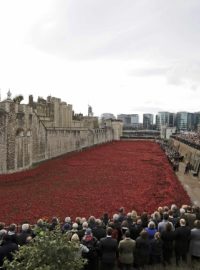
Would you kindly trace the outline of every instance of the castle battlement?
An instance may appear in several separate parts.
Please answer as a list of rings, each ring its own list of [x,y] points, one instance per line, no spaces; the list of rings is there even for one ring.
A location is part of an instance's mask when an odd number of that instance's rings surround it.
[[[120,134],[112,124],[107,128],[100,128],[98,122],[98,118],[93,116],[84,116],[81,114],[75,114],[73,111],[72,105],[60,100],[62,99],[49,96],[45,99],[39,97],[35,103],[32,94],[29,98],[29,104],[20,104],[20,99],[16,98],[12,101],[10,92],[8,98],[0,103],[0,173],[5,173],[18,171],[30,167],[34,164],[69,152],[83,149],[94,145],[111,141],[114,139],[118,139],[121,137],[116,138],[116,134]]]

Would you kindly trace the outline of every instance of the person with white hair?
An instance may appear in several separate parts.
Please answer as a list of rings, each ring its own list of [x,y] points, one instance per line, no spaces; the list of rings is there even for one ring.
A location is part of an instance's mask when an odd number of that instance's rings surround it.
[[[191,233],[190,227],[186,226],[186,220],[184,219],[180,219],[179,224],[180,222],[180,227],[178,227],[175,231],[174,237],[175,241],[175,250],[176,264],[178,267],[180,260],[181,258],[182,260],[182,261],[186,263],[187,261],[187,254],[189,249],[189,245]]]
[[[89,250],[86,246],[81,243],[80,244],[80,240],[79,237],[77,233],[73,234],[73,235],[71,239],[71,242],[74,243],[75,246],[78,247],[78,250],[76,254],[77,259],[81,258],[83,254],[88,253],[89,251]]]
[[[75,233],[78,234],[78,224],[77,223],[73,223],[72,225],[72,229],[66,232],[66,236],[68,240],[71,240],[72,237]]]
[[[17,238],[18,242],[19,245],[21,246],[27,244],[27,239],[30,235],[33,239],[35,236],[35,235],[32,230],[30,226],[30,224],[26,223],[24,223],[23,225],[22,223],[21,232],[18,236]]]
[[[146,230],[148,234],[148,238],[149,240],[153,239],[155,234],[157,231],[154,221],[150,221],[148,224],[148,225],[149,226],[144,229]]]
[[[70,230],[72,229],[71,217],[66,217],[64,221],[64,223],[62,227],[62,232],[65,233]]]

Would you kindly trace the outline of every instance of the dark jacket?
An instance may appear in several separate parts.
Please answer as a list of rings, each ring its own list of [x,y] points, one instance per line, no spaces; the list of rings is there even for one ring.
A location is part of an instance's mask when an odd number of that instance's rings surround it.
[[[163,241],[163,252],[169,254],[169,255],[172,254],[173,248],[173,243],[175,235],[176,234],[172,231],[163,231],[161,234],[161,238]]]
[[[183,255],[187,253],[189,246],[190,237],[191,233],[190,228],[187,226],[180,226],[182,227],[178,227],[175,231],[175,252],[181,255]]]
[[[100,240],[99,249],[100,249],[101,259],[103,263],[112,264],[114,264],[116,260],[118,248],[118,244],[116,239],[114,239],[111,237],[105,237]]]
[[[97,226],[93,228],[92,231],[94,236],[99,240],[102,238],[106,237],[106,230],[101,226]]]
[[[149,263],[150,249],[150,243],[149,239],[143,239],[140,235],[136,240],[135,258],[135,261],[136,265],[141,266],[143,266]]]
[[[12,252],[17,251],[18,249],[18,245],[15,243],[9,240],[5,242],[4,241],[1,247],[0,248],[0,268],[3,264],[3,260],[5,257],[9,260],[11,261],[13,257]]]

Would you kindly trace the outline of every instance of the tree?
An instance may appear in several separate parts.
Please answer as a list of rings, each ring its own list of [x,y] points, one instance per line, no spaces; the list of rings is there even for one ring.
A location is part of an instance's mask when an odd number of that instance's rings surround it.
[[[19,95],[14,98],[13,99],[14,102],[20,104],[20,102],[25,98],[21,95]]]
[[[77,257],[79,246],[75,245],[71,242],[67,240],[66,235],[62,233],[60,229],[56,229],[55,231],[47,231],[37,235],[29,244],[20,247],[19,251],[14,254],[14,258],[12,262],[10,262],[6,259],[4,262],[4,267],[8,270],[78,270],[82,269],[86,261],[81,258]]]

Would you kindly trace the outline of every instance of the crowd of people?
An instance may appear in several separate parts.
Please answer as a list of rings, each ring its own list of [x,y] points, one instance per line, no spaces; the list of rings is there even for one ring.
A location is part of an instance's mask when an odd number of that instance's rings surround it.
[[[171,145],[168,144],[168,143],[161,140],[162,141],[158,141],[158,144],[159,142],[161,148],[165,153],[167,157],[169,162],[172,166],[174,171],[177,172],[179,171],[179,162],[183,161],[184,157],[184,156],[181,155],[176,148]]]
[[[181,133],[174,135],[176,139],[177,139],[197,149],[200,149],[200,132],[183,132],[185,133]]]
[[[77,254],[79,258],[84,257],[87,261],[84,270],[92,270],[121,269],[141,269],[148,265],[154,265],[161,264],[163,267],[175,264],[178,268],[179,264],[187,265],[190,258],[192,263],[200,263],[200,208],[196,206],[192,206],[184,205],[180,208],[174,204],[170,206],[159,207],[156,211],[151,214],[144,212],[139,215],[135,210],[127,213],[122,206],[111,218],[106,212],[100,219],[90,215],[89,219],[77,217],[73,222],[70,217],[66,217],[62,224],[56,216],[49,222],[43,219],[39,219],[36,225],[32,226],[26,222],[21,225],[19,229],[15,223],[7,227],[4,223],[0,222],[0,266],[3,266],[3,260],[6,256],[11,261],[13,257],[13,252],[17,251],[21,246],[26,245],[35,239],[37,235],[44,231],[50,231],[54,230],[59,226],[68,241],[76,243],[79,247]]]

